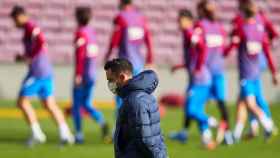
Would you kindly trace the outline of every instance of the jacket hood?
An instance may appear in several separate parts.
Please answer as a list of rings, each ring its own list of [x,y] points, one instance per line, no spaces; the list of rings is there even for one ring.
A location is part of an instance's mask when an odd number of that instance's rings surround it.
[[[148,71],[144,71],[138,75],[134,76],[131,80],[128,81],[128,84],[118,90],[118,94],[120,97],[124,97],[128,95],[132,92],[135,91],[143,91],[149,94],[151,94],[154,92],[158,85],[158,78],[155,72],[151,70],[146,70]]]

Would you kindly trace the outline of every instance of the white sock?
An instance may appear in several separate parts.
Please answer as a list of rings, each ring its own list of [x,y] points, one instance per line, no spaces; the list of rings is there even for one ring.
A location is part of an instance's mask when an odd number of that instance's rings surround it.
[[[208,120],[208,125],[212,128],[214,128],[218,126],[218,121],[213,117],[209,117]]]
[[[254,119],[250,122],[250,126],[251,130],[250,128],[252,134],[256,136],[257,135],[259,134],[259,124],[257,120],[255,119]]]
[[[234,132],[233,134],[235,139],[239,140],[240,139],[244,128],[244,124],[239,122],[238,121],[235,127]]]
[[[36,137],[36,136],[40,137],[40,136],[44,135],[43,131],[42,131],[40,126],[39,123],[35,122],[37,123],[32,123],[31,125],[32,135]]]
[[[61,123],[63,124],[59,125],[59,134],[61,139],[68,139],[71,135],[70,129],[69,128],[67,124],[65,123]]]
[[[264,116],[260,118],[260,122],[264,128],[266,132],[272,132],[273,128],[273,121],[269,118],[265,116]]]
[[[225,140],[226,140],[228,145],[232,145],[234,142],[233,138],[232,137],[232,132],[229,130],[228,129],[225,133]]]
[[[206,145],[210,143],[212,140],[212,134],[210,130],[208,129],[202,132],[202,143]]]

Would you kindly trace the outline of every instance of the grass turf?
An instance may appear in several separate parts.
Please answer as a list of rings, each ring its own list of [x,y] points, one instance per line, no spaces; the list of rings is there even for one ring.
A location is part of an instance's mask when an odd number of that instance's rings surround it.
[[[59,147],[58,140],[57,130],[54,123],[49,119],[44,119],[40,121],[43,129],[47,135],[48,139],[47,143],[43,145],[38,145],[31,149],[26,147],[24,143],[29,134],[29,130],[23,119],[0,119],[0,157],[25,158],[78,158],[109,158],[113,157],[113,145],[104,144],[100,138],[100,133],[99,129],[95,123],[89,119],[85,119],[84,124],[84,129],[86,141],[84,145],[79,145],[63,147]],[[184,157],[193,158],[234,158],[238,157],[263,158],[273,158],[279,156],[280,152],[279,148],[280,144],[280,137],[278,136],[275,141],[269,144],[265,144],[262,136],[259,137],[251,141],[243,141],[240,143],[230,147],[220,146],[214,151],[206,151],[201,148],[198,131],[194,122],[189,133],[190,138],[187,144],[182,144],[165,139],[168,149],[168,153],[171,158],[186,158]],[[165,137],[170,131],[180,129],[182,122],[182,112],[178,109],[168,109],[166,116],[162,119],[162,123],[161,123]],[[280,106],[272,106],[271,108],[274,115],[274,119],[278,127],[280,127],[280,114]],[[113,123],[113,110],[102,110],[112,126]],[[213,105],[209,105],[206,110],[212,115],[218,116],[217,108]],[[6,105],[11,108],[14,104],[14,101],[0,101],[0,105]],[[234,114],[235,110],[233,106],[230,109],[232,116],[230,121],[234,122]],[[68,122],[72,127],[72,120],[69,118]]]

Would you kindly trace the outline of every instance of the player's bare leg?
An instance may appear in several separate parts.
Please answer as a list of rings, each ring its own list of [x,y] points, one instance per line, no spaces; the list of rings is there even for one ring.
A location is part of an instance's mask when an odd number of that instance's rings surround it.
[[[59,129],[59,132],[60,138],[63,144],[64,143],[72,144],[74,143],[74,139],[72,134],[67,124],[63,114],[56,103],[56,102],[53,96],[51,96],[46,99],[44,99],[41,101],[44,106],[50,113],[52,117],[55,121]]]
[[[223,143],[227,145],[232,145],[234,143],[233,136],[233,135],[230,129],[229,119],[228,115],[228,111],[225,104],[225,101],[218,101],[219,109],[220,112],[222,116],[220,121],[219,126],[217,129],[216,143],[217,142],[219,144]]]
[[[247,117],[247,108],[245,102],[241,100],[239,100],[237,105],[236,120],[236,125],[234,130],[234,134],[233,134],[236,141],[239,141],[241,137],[242,133],[244,129],[245,123],[247,119],[248,115]]]
[[[25,118],[29,125],[31,129],[31,136],[28,141],[27,143],[31,146],[32,145],[35,143],[43,143],[46,141],[46,137],[41,128],[38,121],[35,111],[32,106],[29,100],[29,98],[20,96],[17,101],[17,105],[21,110],[23,113]]]
[[[262,110],[257,106],[256,100],[254,96],[249,96],[251,97],[247,97],[246,102],[246,103],[248,110],[250,110],[258,119],[261,124],[264,128],[267,134],[271,135],[273,128],[273,122],[267,117],[266,116]]]

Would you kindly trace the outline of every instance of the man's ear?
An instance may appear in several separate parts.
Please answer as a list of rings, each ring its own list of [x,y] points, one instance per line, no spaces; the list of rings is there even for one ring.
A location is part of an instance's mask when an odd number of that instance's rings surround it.
[[[119,77],[121,81],[125,81],[126,79],[126,75],[124,73],[120,73]]]

